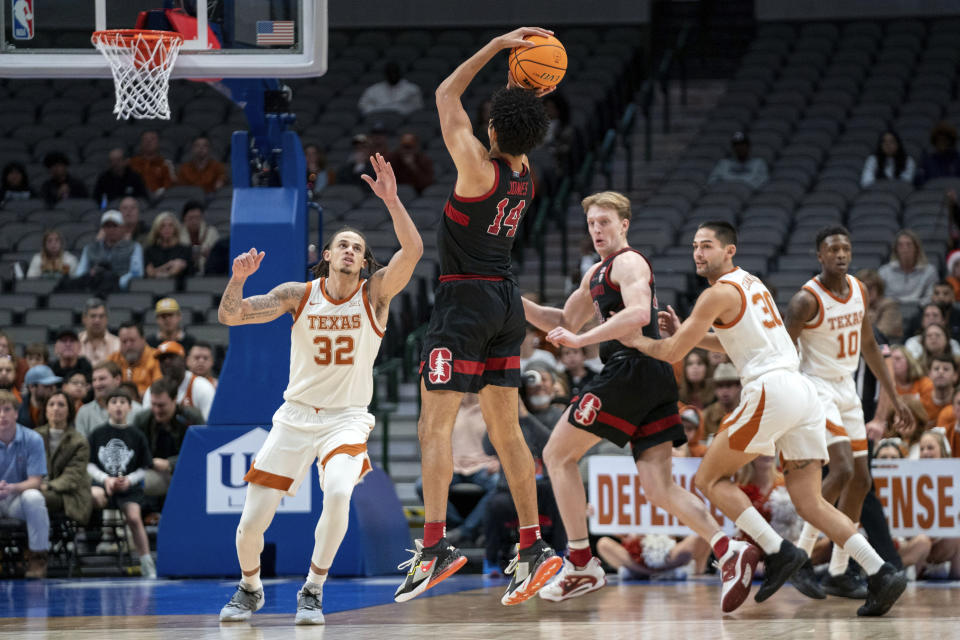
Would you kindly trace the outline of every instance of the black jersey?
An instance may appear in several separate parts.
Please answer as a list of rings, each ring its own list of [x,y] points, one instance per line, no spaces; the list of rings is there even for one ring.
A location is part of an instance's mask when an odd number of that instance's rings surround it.
[[[599,321],[603,322],[613,313],[621,311],[625,308],[619,287],[610,280],[609,275],[615,258],[624,252],[633,251],[639,254],[649,265],[649,261],[638,251],[629,247],[625,247],[609,256],[601,262],[594,272],[590,280],[590,291]],[[642,335],[656,339],[660,338],[658,327],[656,293],[652,266],[649,285],[651,291],[650,306],[650,321],[642,330]],[[617,340],[611,340],[601,343],[599,351],[601,360],[605,362],[612,356],[621,354],[642,355],[640,351],[625,346]]]
[[[491,190],[485,195],[473,198],[460,197],[453,190],[444,207],[444,215],[438,230],[438,246],[442,276],[478,276],[511,278],[511,252],[519,225],[534,195],[533,179],[526,165],[521,172],[514,172],[504,160],[495,157],[492,161],[496,170],[496,180]]]

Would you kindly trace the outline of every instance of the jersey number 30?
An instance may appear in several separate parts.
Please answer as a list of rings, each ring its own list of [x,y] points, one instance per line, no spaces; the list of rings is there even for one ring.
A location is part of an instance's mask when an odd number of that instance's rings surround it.
[[[525,204],[525,200],[521,200],[518,204],[507,212],[506,208],[509,203],[509,199],[505,198],[497,203],[497,213],[492,224],[487,228],[487,233],[493,235],[499,235],[501,228],[501,221],[504,226],[509,227],[505,237],[513,237],[516,233]]]
[[[783,325],[775,304],[770,293],[766,292],[754,294],[751,300],[754,305],[760,306],[766,318],[762,320],[763,327],[770,329]]]
[[[350,365],[354,364],[354,358],[353,354],[354,346],[354,339],[350,336],[343,336],[337,337],[335,341],[331,341],[330,337],[321,335],[314,338],[314,344],[318,345],[318,353],[314,356],[315,364],[323,366],[332,364],[339,365]]]

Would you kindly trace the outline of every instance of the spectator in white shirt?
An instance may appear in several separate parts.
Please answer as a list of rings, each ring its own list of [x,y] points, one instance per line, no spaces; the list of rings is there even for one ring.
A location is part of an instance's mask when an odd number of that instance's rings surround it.
[[[898,179],[911,185],[916,169],[915,160],[906,154],[899,136],[895,131],[887,130],[879,138],[875,152],[866,159],[861,176],[861,186],[865,188],[880,180],[891,180]]]
[[[358,105],[361,113],[365,115],[375,110],[391,110],[406,115],[422,108],[423,100],[419,86],[401,77],[400,68],[396,62],[388,62],[385,66],[384,71],[386,79],[367,88],[361,96]]]

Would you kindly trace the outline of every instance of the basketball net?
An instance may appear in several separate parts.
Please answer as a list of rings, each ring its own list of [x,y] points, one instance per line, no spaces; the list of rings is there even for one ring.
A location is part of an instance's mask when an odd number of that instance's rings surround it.
[[[128,29],[98,31],[93,33],[91,41],[97,49],[102,52],[110,64],[115,86],[116,101],[114,111],[118,119],[128,119],[132,117],[138,119],[170,119],[170,110],[168,98],[170,75],[184,40],[182,36],[175,32]]]

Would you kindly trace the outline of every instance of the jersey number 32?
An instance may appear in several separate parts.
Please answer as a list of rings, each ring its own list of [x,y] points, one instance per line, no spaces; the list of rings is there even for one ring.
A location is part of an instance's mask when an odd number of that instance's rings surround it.
[[[332,364],[339,365],[350,365],[354,364],[354,339],[350,336],[338,336],[334,342],[327,336],[322,335],[314,337],[313,341],[318,347],[318,351],[314,358],[316,364],[323,366]]]

